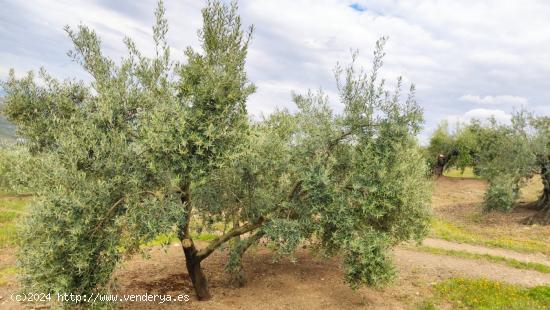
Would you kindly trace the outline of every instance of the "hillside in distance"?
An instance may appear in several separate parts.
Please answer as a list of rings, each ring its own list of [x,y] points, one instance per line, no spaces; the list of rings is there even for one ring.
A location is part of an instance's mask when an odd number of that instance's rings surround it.
[[[12,124],[0,113],[0,140],[15,140],[16,138],[15,130],[15,126]],[[1,112],[3,102],[3,98],[0,98],[0,112]]]

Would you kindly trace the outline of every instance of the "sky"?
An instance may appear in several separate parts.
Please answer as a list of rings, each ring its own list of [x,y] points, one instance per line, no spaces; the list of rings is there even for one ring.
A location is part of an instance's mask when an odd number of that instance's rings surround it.
[[[250,80],[259,88],[249,99],[248,110],[253,115],[268,114],[278,108],[294,109],[290,93],[321,89],[327,93],[335,110],[340,112],[343,106],[338,100],[333,71],[337,63],[350,63],[352,50],[359,50],[358,64],[369,70],[376,39],[389,36],[382,75],[387,81],[389,87],[393,87],[398,76],[402,76],[405,84],[415,83],[417,100],[424,110],[426,123],[420,139],[424,144],[439,122],[446,119],[451,125],[477,118],[484,119],[492,116],[503,122],[509,121],[511,112],[522,108],[539,115],[550,115],[550,1],[499,1],[391,0],[240,0],[239,11],[244,25],[255,25],[255,32],[249,50],[247,69]],[[74,77],[89,81],[89,76],[66,55],[72,46],[63,29],[65,25],[74,27],[82,23],[94,29],[102,39],[106,54],[117,60],[127,53],[122,42],[125,35],[133,38],[141,50],[153,55],[152,26],[154,22],[155,1],[107,0],[51,0],[29,1],[0,0],[0,79],[5,79],[10,68],[14,68],[18,76],[43,67],[52,75],[61,79]],[[201,26],[200,10],[206,2],[199,0],[164,0],[170,27],[168,38],[175,59],[184,60],[183,50],[188,46],[198,49],[197,31]]]

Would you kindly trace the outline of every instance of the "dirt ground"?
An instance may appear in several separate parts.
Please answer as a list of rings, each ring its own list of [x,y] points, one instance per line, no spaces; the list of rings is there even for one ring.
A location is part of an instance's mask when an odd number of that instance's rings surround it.
[[[537,212],[530,208],[538,198],[542,190],[540,178],[536,176],[527,183],[522,189],[520,198],[518,202],[519,206],[507,213],[495,211],[485,214],[481,212],[481,205],[487,186],[485,180],[466,178],[451,178],[445,177],[439,178],[435,184],[432,200],[432,207],[435,217],[465,228],[471,233],[490,238],[503,238],[509,240],[521,242],[536,242],[550,244],[550,226],[530,225],[525,225],[521,222]],[[545,254],[550,256],[550,250]]]
[[[190,301],[186,302],[159,303],[151,302],[131,302],[118,304],[120,309],[415,309],[427,298],[432,295],[432,286],[445,279],[458,276],[475,278],[480,277],[528,286],[544,284],[550,286],[550,274],[529,270],[518,269],[490,262],[422,252],[406,247],[399,247],[393,252],[399,275],[393,284],[380,289],[370,288],[351,289],[343,282],[343,275],[338,259],[326,260],[312,256],[304,249],[298,250],[296,263],[285,260],[274,263],[271,251],[263,247],[254,248],[246,255],[244,264],[248,282],[244,288],[232,288],[224,270],[225,252],[216,252],[203,263],[213,297],[210,301],[199,302],[194,297],[190,281],[186,271],[181,247],[176,244],[165,248],[155,247],[150,250],[150,259],[135,257],[121,265],[115,275],[115,293],[120,295],[129,294],[168,294],[175,297],[180,294],[189,294]],[[442,177],[436,182],[432,204],[435,216],[461,225],[479,233],[545,240],[550,234],[547,227],[524,227],[519,220],[534,212],[525,207],[507,214],[492,213],[481,217],[479,206],[486,188],[485,182],[480,180]],[[429,237],[425,244],[432,247],[505,257],[527,262],[535,262],[550,265],[550,257],[540,253],[521,253],[504,249],[457,243]],[[18,288],[13,275],[11,282],[0,287],[0,309],[13,309],[22,308],[21,304],[10,302],[9,295]],[[13,263],[13,252],[0,254],[2,264]],[[199,247],[206,244],[198,242]]]

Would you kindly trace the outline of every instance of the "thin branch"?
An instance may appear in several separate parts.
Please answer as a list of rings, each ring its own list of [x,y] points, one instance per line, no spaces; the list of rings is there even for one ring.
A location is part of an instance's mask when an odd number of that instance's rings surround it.
[[[109,210],[106,215],[100,223],[92,230],[91,234],[93,235],[104,225],[107,220],[115,210],[119,204],[120,205],[123,202],[126,197],[127,196],[123,196],[114,203]]]
[[[242,256],[247,249],[249,248],[265,235],[265,232],[260,230],[261,231],[258,231],[254,234],[241,242],[238,249],[238,253]]]
[[[117,208],[127,197],[128,196],[122,196],[112,205],[105,216],[101,222],[92,229],[91,234],[94,235],[105,223],[111,216],[112,214]],[[137,195],[144,194],[149,194],[155,196],[157,195],[157,193],[150,191],[143,191],[136,194],[139,194]]]
[[[258,228],[263,224],[265,220],[264,218],[260,218],[257,222],[253,223],[249,223],[239,227],[234,228],[227,233],[215,239],[205,248],[200,250],[197,254],[198,259],[201,261],[208,257],[208,256],[224,243],[232,238],[243,234],[251,231]]]

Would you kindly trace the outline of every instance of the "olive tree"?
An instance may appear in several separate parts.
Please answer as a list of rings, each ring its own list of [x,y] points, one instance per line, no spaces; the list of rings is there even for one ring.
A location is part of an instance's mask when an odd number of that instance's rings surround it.
[[[474,120],[469,124],[458,124],[455,130],[451,131],[446,120],[440,123],[430,138],[429,144],[425,152],[429,163],[432,168],[432,173],[436,176],[441,176],[446,169],[453,168],[464,170],[466,167],[473,166],[476,173],[478,173],[476,166],[480,150],[479,149],[478,134],[482,124],[478,120]]]
[[[480,140],[486,142],[481,147],[479,163],[481,174],[487,177],[491,186],[486,196],[486,208],[497,208],[508,210],[512,209],[519,194],[519,189],[527,180],[535,175],[540,175],[542,183],[542,192],[534,207],[539,213],[525,220],[527,224],[539,223],[546,224],[550,223],[549,183],[550,145],[550,118],[546,116],[534,116],[521,112],[514,115],[511,125],[504,125],[497,128],[486,128],[484,132],[489,132]]]
[[[130,38],[124,39],[130,53],[119,64],[103,55],[100,41],[95,32],[84,26],[65,28],[75,47],[70,54],[90,75],[93,81],[86,83],[70,80],[60,82],[41,70],[39,83],[32,74],[18,80],[12,70],[9,78],[3,85],[6,92],[5,114],[18,128],[19,134],[25,138],[27,147],[36,158],[36,165],[26,171],[36,198],[31,214],[21,233],[20,263],[24,282],[31,291],[87,293],[105,290],[113,270],[124,254],[133,253],[140,249],[139,245],[161,234],[170,233],[176,225],[184,248],[189,273],[200,297],[209,297],[200,290],[203,277],[196,249],[190,244],[188,229],[192,207],[190,193],[193,182],[198,182],[225,157],[238,150],[242,136],[247,130],[246,98],[255,88],[247,81],[244,66],[250,32],[243,32],[235,4],[227,5],[212,0],[203,11],[204,27],[198,34],[203,47],[200,52],[189,48],[184,52],[188,60],[183,64],[170,60],[170,50],[165,38],[168,28],[161,1],[156,12],[157,22],[153,28],[156,56],[150,59],[142,54]]]
[[[537,117],[531,118],[530,125],[532,126],[534,133],[531,139],[531,143],[535,158],[535,172],[539,172],[543,185],[543,190],[536,204],[536,208],[538,209],[538,214],[527,220],[528,223],[540,222],[544,224],[550,224],[550,117],[546,116],[547,117]]]
[[[506,124],[499,124],[494,119],[485,124],[475,123],[468,127],[473,134],[473,139],[478,147],[475,162],[472,163],[477,173],[488,181],[489,187],[485,195],[485,200],[483,206],[485,211],[494,210],[509,211],[514,207],[514,203],[519,196],[520,189],[531,173],[531,165],[533,158],[531,150],[525,135],[514,127]]]
[[[367,73],[354,64],[337,70],[337,83],[344,112],[339,114],[332,111],[325,95],[311,93],[293,97],[299,112],[278,111],[261,122],[249,122],[245,102],[255,88],[246,77],[245,62],[252,28],[242,29],[236,5],[212,1],[202,11],[203,27],[199,32],[201,50],[186,49],[186,62],[171,61],[166,35],[168,28],[162,1],[158,6],[153,34],[156,49],[155,58],[145,57],[130,38],[124,40],[130,54],[117,63],[104,55],[97,34],[84,26],[66,30],[75,47],[70,54],[92,77],[90,84],[73,80],[59,81],[40,71],[41,82],[35,82],[33,74],[18,80],[13,72],[3,86],[7,94],[5,113],[26,140],[26,146],[33,157],[21,172],[28,177],[23,180],[37,195],[21,234],[19,262],[27,289],[34,291],[86,293],[108,291],[112,272],[125,254],[139,253],[142,244],[161,234],[176,233],[182,246],[187,269],[199,300],[211,297],[201,262],[228,243],[230,250],[227,267],[237,283],[243,284],[242,254],[261,239],[274,244],[279,255],[290,255],[300,243],[309,241],[313,248],[327,255],[342,255],[347,281],[354,287],[362,284],[377,285],[390,279],[393,271],[389,255],[390,248],[403,240],[420,239],[425,235],[429,219],[427,168],[415,138],[422,125],[422,112],[415,100],[413,87],[405,100],[401,99],[401,79],[393,92],[387,91],[378,75],[382,65],[384,38],[377,43],[372,70]],[[193,231],[211,228],[220,223],[226,227],[208,245],[200,246],[193,241]]]
[[[427,205],[429,197],[428,171],[415,137],[422,123],[422,112],[414,100],[414,87],[406,100],[399,100],[401,84],[399,79],[397,89],[391,93],[383,88],[383,81],[378,81],[379,70],[382,64],[384,38],[378,42],[374,57],[373,69],[368,74],[358,68],[354,62],[346,68],[337,68],[337,82],[341,103],[346,107],[342,114],[335,113],[330,106],[328,97],[321,92],[293,96],[298,112],[278,111],[263,120],[252,125],[248,146],[240,155],[212,173],[204,184],[196,188],[194,195],[200,209],[212,211],[200,212],[204,223],[223,223],[232,228],[226,235],[230,236],[232,231],[247,231],[246,236],[235,236],[229,246],[229,259],[226,266],[235,284],[243,285],[245,281],[241,258],[248,248],[261,240],[271,244],[276,250],[276,257],[291,255],[300,244],[309,244],[311,249],[326,256],[340,255],[345,272],[345,279],[353,288],[362,285],[379,285],[391,279],[394,272],[389,255],[390,248],[404,240],[421,239],[426,232],[429,218]],[[218,245],[214,241],[208,248]]]
[[[516,202],[519,197],[521,187],[536,174],[541,176],[543,191],[534,208],[540,211],[534,216],[527,219],[525,223],[549,223],[548,206],[549,179],[548,174],[548,162],[550,121],[548,117],[541,116],[537,117],[520,110],[514,114],[510,124],[498,123],[495,119],[491,119],[487,122],[474,121],[461,127],[457,132],[450,136],[447,148],[455,150],[455,159],[449,163],[449,166],[459,167],[472,166],[475,173],[488,181],[489,187],[486,193],[483,206],[486,211],[493,210],[510,211],[516,206]],[[437,131],[432,138],[432,142],[441,140]],[[433,143],[429,146],[436,148],[442,143]]]
[[[442,176],[445,169],[451,165],[454,158],[458,155],[458,151],[456,147],[455,138],[449,131],[448,122],[445,121],[440,123],[430,138],[429,144],[426,150],[427,159],[435,176]]]

